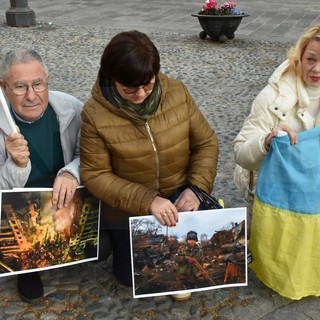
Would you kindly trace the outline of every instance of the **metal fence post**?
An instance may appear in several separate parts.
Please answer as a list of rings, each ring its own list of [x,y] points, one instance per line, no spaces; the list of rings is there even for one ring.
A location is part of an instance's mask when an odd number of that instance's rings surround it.
[[[29,8],[28,5],[28,0],[10,0],[10,4],[11,6],[7,12],[6,10],[6,21],[8,26],[19,27],[26,27],[30,26],[35,25],[35,15],[34,11]]]

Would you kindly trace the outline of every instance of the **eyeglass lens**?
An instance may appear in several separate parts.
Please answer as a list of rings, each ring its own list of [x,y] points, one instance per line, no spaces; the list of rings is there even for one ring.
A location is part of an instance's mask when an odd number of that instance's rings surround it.
[[[138,87],[127,87],[123,88],[123,89],[126,94],[130,94],[137,93],[141,88],[145,91],[151,91],[153,88],[155,84],[153,81],[152,83],[150,83],[144,86]]]
[[[23,83],[16,84],[13,88],[9,87],[13,92],[14,94],[19,95],[25,95],[29,89],[31,87],[36,93],[40,93],[46,90],[47,88],[48,83],[47,82],[40,80],[42,81],[36,81],[30,85]]]

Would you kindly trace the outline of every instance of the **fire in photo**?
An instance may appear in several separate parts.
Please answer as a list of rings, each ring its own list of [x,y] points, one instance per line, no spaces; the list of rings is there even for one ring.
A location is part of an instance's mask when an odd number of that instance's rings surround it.
[[[4,191],[1,192],[1,218],[0,241],[0,276],[8,275],[30,271],[34,269],[45,269],[93,260],[97,260],[98,244],[99,217],[100,203],[85,188],[79,187],[68,207],[60,209],[52,205],[52,189],[32,189]]]

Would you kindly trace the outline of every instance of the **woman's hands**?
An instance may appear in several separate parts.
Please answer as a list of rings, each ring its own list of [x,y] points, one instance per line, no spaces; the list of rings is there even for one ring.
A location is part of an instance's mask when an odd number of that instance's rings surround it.
[[[194,211],[198,209],[200,202],[196,195],[195,195],[191,189],[187,188],[182,192],[174,203],[174,205],[170,200],[157,196],[152,202],[150,207],[150,211],[162,225],[171,226],[176,226],[179,220],[178,212],[190,211]]]
[[[156,196],[151,204],[150,209],[150,211],[162,225],[172,226],[176,226],[176,224],[178,221],[178,211],[174,204],[169,200],[158,196]]]
[[[197,211],[200,204],[200,202],[199,200],[192,190],[188,188],[186,188],[179,196],[175,202],[174,204],[179,212],[192,211]]]
[[[280,124],[280,125],[273,129],[270,134],[267,135],[265,139],[265,146],[268,151],[271,144],[271,140],[278,135],[278,134],[280,130],[288,133],[288,134],[290,138],[290,143],[293,144],[297,144],[298,142],[298,137],[296,132],[286,125],[284,124]]]

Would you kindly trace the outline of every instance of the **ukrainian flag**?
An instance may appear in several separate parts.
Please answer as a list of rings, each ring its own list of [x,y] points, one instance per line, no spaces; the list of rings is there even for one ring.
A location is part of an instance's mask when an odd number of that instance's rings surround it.
[[[250,247],[254,259],[250,266],[260,280],[273,290],[288,298],[296,300],[306,296],[320,296],[320,150],[320,126],[310,130],[298,133],[298,144],[291,146],[288,135],[272,139],[271,147],[260,169],[255,196],[251,229]]]

